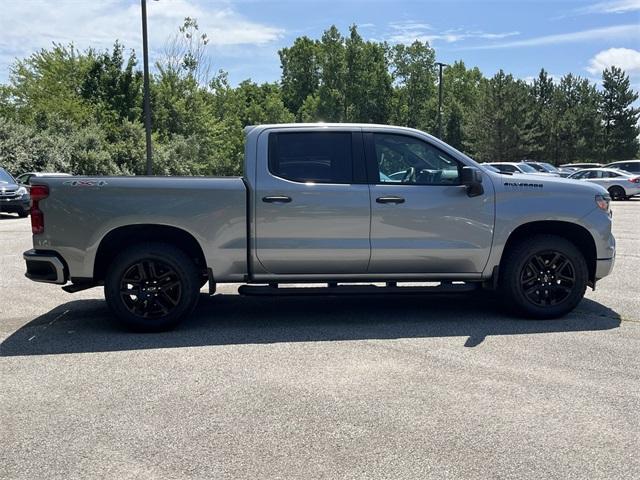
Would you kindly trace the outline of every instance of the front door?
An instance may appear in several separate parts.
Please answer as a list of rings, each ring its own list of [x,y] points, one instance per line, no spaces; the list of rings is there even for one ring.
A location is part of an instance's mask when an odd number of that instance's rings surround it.
[[[359,129],[348,128],[338,131],[320,131],[316,128],[312,130],[267,131],[268,138],[261,138],[258,142],[266,142],[261,151],[268,150],[268,162],[258,162],[257,183],[255,195],[255,245],[257,258],[266,272],[273,274],[353,274],[366,273],[370,255],[369,233],[370,211],[369,188],[365,179],[362,135]]]
[[[485,184],[485,194],[469,198],[465,187],[460,184],[460,175],[463,164],[423,138],[403,134],[365,133],[367,164],[369,170],[372,217],[371,226],[371,257],[369,273],[480,273],[484,269],[490,253],[494,226],[494,196],[491,184]]]

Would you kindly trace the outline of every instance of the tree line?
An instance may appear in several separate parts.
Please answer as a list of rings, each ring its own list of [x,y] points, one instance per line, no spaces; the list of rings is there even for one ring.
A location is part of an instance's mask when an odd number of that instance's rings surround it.
[[[258,84],[248,79],[232,87],[224,70],[211,75],[206,53],[208,37],[199,31],[197,21],[188,17],[167,46],[151,77],[154,173],[170,175],[240,175],[243,155],[243,128],[251,124],[294,122],[364,122],[410,126],[436,135],[438,116],[438,80],[435,50],[426,42],[416,41],[409,45],[364,40],[353,24],[345,36],[333,25],[318,40],[303,36],[279,51],[282,73],[279,81]],[[8,83],[0,86],[0,164],[14,173],[29,171],[60,171],[78,174],[144,174],[145,152],[142,104],[142,76],[135,53],[118,42],[109,51],[79,50],[72,45],[55,44],[13,64]],[[587,79],[569,73],[555,82],[543,68],[531,83],[501,71],[487,79],[477,67],[469,68],[460,60],[443,70],[442,136],[445,141],[480,161],[516,161],[527,158],[559,164],[575,161],[612,161],[637,157],[640,109],[633,106],[638,97],[625,73],[615,66],[603,71],[601,89]]]

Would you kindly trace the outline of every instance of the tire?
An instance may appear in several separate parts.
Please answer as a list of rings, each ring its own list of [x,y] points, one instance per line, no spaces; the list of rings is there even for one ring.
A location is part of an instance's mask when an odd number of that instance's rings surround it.
[[[529,318],[548,319],[561,317],[573,310],[583,298],[588,280],[588,268],[584,256],[574,244],[562,237],[554,235],[537,235],[520,242],[510,248],[505,254],[501,269],[500,286],[508,301],[511,308],[521,315]]]
[[[200,274],[193,260],[181,250],[169,244],[159,243],[145,243],[130,247],[117,256],[107,270],[104,289],[107,304],[116,317],[124,326],[135,331],[150,332],[164,331],[171,329],[192,312],[198,302],[200,286]]]
[[[25,218],[29,216],[29,210],[24,210],[20,212],[18,212],[18,214],[20,218]]]
[[[618,186],[613,186],[608,189],[608,190],[612,200],[624,200],[626,197],[626,193],[624,189],[622,187]]]

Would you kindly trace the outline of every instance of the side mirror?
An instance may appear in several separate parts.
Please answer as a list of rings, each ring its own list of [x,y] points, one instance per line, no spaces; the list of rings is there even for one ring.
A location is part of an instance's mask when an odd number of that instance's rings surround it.
[[[484,193],[484,189],[482,185],[482,174],[476,167],[466,166],[462,168],[461,177],[461,184],[465,186],[467,190],[467,194],[469,197],[473,197],[481,195]]]

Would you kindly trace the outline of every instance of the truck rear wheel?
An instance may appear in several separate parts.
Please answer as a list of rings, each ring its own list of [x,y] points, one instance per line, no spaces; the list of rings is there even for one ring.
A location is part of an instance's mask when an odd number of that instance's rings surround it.
[[[173,328],[196,307],[200,288],[200,276],[194,262],[181,250],[169,244],[157,243],[145,243],[128,248],[116,257],[107,271],[105,281],[105,298],[114,315],[127,327],[137,331],[161,331]]]
[[[505,254],[500,277],[501,288],[511,305],[518,313],[528,317],[542,319],[561,317],[574,309],[584,296],[588,279],[588,270],[585,258],[574,244],[562,237],[554,235],[537,235],[513,246]]]

